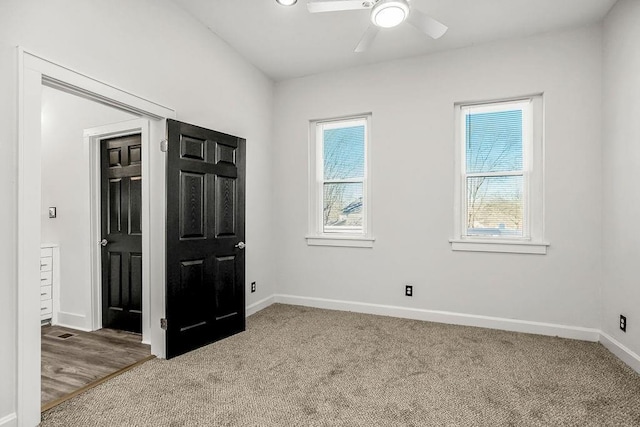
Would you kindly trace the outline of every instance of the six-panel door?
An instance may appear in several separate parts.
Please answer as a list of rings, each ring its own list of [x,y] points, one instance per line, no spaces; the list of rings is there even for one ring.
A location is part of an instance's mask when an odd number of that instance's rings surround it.
[[[244,239],[245,141],[240,138],[168,119],[167,217],[167,281],[166,304],[167,330],[167,357],[169,358],[244,330],[245,322],[244,268],[245,264],[244,251],[236,245]]]
[[[125,330],[140,333],[142,329],[142,183],[141,175],[142,157],[141,136],[139,134],[105,140],[101,141],[101,209],[103,246],[102,251],[102,319],[103,327]]]

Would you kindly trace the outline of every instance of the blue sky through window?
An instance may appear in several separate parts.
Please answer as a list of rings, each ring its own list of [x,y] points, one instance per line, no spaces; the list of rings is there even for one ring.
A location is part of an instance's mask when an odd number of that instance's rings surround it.
[[[518,171],[523,169],[522,136],[522,110],[510,110],[475,114],[471,113],[466,115],[466,161],[467,173],[501,172],[506,171]]]
[[[358,126],[324,130],[323,140],[324,176],[324,180],[358,178],[364,177],[364,151],[365,143],[364,139],[365,131],[365,126]]]

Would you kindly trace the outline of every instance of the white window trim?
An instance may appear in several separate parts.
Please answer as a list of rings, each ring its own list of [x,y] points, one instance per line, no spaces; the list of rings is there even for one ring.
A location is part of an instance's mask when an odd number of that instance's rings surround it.
[[[454,214],[454,237],[450,241],[452,250],[457,251],[492,252],[532,254],[546,254],[549,243],[544,240],[544,106],[542,94],[514,98],[482,102],[455,103],[455,181]],[[520,103],[528,101],[531,112],[531,123],[524,122],[524,126],[531,126],[531,138],[523,138],[523,154],[524,158],[523,171],[525,204],[523,214],[523,237],[517,237],[507,238],[503,237],[469,236],[465,234],[466,226],[466,188],[463,167],[465,160],[464,146],[461,142],[464,134],[464,123],[461,119],[465,108],[476,105],[488,111],[494,107],[510,103]]]
[[[311,120],[309,124],[309,174],[308,185],[309,203],[308,232],[306,238],[308,246],[325,246],[371,248],[375,240],[372,233],[372,188],[371,171],[372,167],[371,154],[371,112],[350,116],[321,120]],[[320,133],[321,125],[330,127],[332,123],[343,123],[350,121],[365,121],[366,125],[365,132],[365,165],[363,182],[363,232],[351,233],[345,231],[325,232],[323,228],[322,212],[323,200],[323,163],[322,148],[319,142],[321,137]]]

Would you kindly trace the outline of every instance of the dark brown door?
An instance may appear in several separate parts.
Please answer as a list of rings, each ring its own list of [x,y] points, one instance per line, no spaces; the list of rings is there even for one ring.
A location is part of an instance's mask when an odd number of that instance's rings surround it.
[[[142,231],[142,185],[141,174],[142,156],[141,137],[139,134],[105,140],[101,141],[101,204],[102,226],[102,319],[103,327],[130,331],[140,333],[142,329],[142,245],[141,241]]]
[[[166,306],[167,329],[166,338],[166,357],[170,358],[239,332],[245,329],[244,245],[245,185],[245,139],[168,119],[167,220],[167,273]]]

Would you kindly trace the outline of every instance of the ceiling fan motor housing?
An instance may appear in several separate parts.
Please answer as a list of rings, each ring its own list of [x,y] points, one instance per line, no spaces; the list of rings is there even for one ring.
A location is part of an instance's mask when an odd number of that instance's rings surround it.
[[[409,4],[407,0],[377,0],[371,10],[371,20],[374,25],[384,28],[389,28],[397,26],[401,23],[408,17],[410,9]]]

